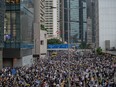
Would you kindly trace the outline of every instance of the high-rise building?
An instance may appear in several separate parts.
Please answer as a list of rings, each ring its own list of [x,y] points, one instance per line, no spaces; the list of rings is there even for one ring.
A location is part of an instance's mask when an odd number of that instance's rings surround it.
[[[4,36],[3,38],[4,26],[4,19],[5,9],[5,5],[4,0],[0,0],[0,69],[1,69],[3,65],[2,64],[3,59],[2,55],[3,51],[2,48],[3,50],[3,42]]]
[[[6,9],[5,13],[4,17],[5,15],[4,24],[3,35],[1,36],[5,37],[3,39],[4,48],[3,46],[3,66],[19,66],[24,65],[23,57],[29,56],[28,57],[28,59],[30,59],[32,54],[33,44],[33,15],[32,13],[33,3],[28,0],[5,0]]]
[[[89,15],[92,20],[92,40],[95,44],[95,47],[100,47],[104,50],[109,49],[116,47],[116,43],[115,45],[116,41],[116,15],[115,17],[116,13],[116,0],[91,0],[91,11],[88,13],[90,13]]]
[[[98,47],[99,43],[98,44],[99,38],[99,34],[98,36],[99,31],[98,24],[98,0],[87,0],[87,42],[89,45],[90,43],[93,48]]]
[[[28,64],[32,64],[33,63],[33,59],[32,55],[35,50],[36,53],[38,49],[38,44],[40,43],[41,46],[46,43],[45,40],[40,40],[43,39],[46,37],[46,33],[42,31],[41,34],[43,34],[41,39],[40,37],[40,33],[37,31],[33,29],[35,29],[35,23],[37,23],[37,26],[40,26],[40,27],[36,27],[37,30],[38,28],[40,32],[41,29],[41,25],[44,25],[45,20],[44,13],[44,0],[39,0],[39,4],[38,2],[36,6],[37,6],[38,4],[39,8],[34,10],[34,0],[4,0],[5,2],[6,10],[4,16],[5,17],[3,23],[4,21],[4,28],[2,28],[2,32],[1,37],[3,37],[3,46],[4,44],[2,56],[3,58],[3,66],[9,66],[13,67],[20,66]],[[34,13],[38,9],[39,17],[38,14],[34,15]],[[40,41],[41,42],[37,43],[34,43],[35,41],[38,42],[38,37]],[[45,51],[43,51],[43,50],[45,47],[43,48],[42,51],[45,55]],[[37,49],[34,49],[34,45],[36,47]],[[1,8],[0,10],[1,12]],[[1,3],[1,0],[0,1]]]
[[[86,9],[87,7],[86,0],[60,0],[61,4],[61,9],[60,24],[61,22],[60,26],[61,24],[60,30],[61,28],[61,34],[62,34],[61,36],[64,42],[66,41],[67,43],[69,38],[70,39],[70,43],[77,43],[86,42],[86,37],[87,31],[86,33],[87,21],[87,9]],[[68,35],[69,33],[69,37],[68,39]]]
[[[116,47],[116,0],[98,0],[98,4],[99,14],[99,45],[104,51],[106,49],[105,44],[106,44],[105,41],[106,43],[108,39],[110,43],[109,46],[110,44],[110,48],[115,47]]]
[[[39,19],[41,24],[44,25],[45,23],[45,0],[39,0],[40,6],[39,5],[40,15],[40,19]],[[32,1],[33,1],[34,0],[32,0]]]
[[[47,30],[48,38],[59,38],[60,31],[59,30],[59,15],[60,17],[59,10],[60,12],[59,7],[59,2],[61,1],[57,0],[45,0],[45,19],[46,19],[45,23],[45,27]]]
[[[4,24],[4,19],[5,9],[5,5],[4,0],[0,0],[0,47],[3,47],[3,36]]]

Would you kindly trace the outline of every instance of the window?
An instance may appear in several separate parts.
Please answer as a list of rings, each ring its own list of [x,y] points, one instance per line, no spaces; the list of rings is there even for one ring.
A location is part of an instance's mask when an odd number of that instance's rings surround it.
[[[46,38],[46,34],[44,34],[45,39]]]
[[[44,45],[44,41],[42,39],[41,41],[41,45]]]

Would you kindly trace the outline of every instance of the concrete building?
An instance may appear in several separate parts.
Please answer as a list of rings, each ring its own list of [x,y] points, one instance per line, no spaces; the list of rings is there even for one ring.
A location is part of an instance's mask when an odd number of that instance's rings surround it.
[[[110,48],[115,47],[116,47],[116,0],[98,0],[98,4],[99,14],[99,45],[104,51],[106,49],[105,44],[106,40],[109,40],[110,44]]]
[[[46,32],[46,31],[41,30],[41,24],[44,25],[44,20],[45,22],[44,15],[44,2],[43,0],[35,0],[35,4],[33,1],[34,0],[7,0],[5,1],[6,5],[6,11],[4,17],[5,15],[4,24],[4,28],[2,33],[3,40],[2,44],[4,45],[2,53],[0,52],[2,54],[3,62],[3,66],[8,66],[13,67],[27,65],[31,65],[33,62],[33,54],[38,54],[41,58],[41,54],[43,58],[47,53]],[[37,2],[39,1],[39,3]],[[39,9],[38,7],[39,5]],[[37,9],[34,9],[35,8]],[[41,46],[43,47],[40,47]]]
[[[88,18],[90,18],[92,22],[91,27],[92,31],[91,36],[92,34],[92,43],[94,44],[93,47],[95,48],[100,47],[104,50],[109,49],[116,48],[116,17],[115,19],[116,11],[116,0],[87,0],[88,2]]]
[[[43,30],[41,30],[40,33],[40,38],[41,36],[40,41],[40,48],[41,58],[45,58],[47,55],[47,32]]]
[[[70,43],[77,43],[86,42],[86,37],[87,31],[86,33],[87,25],[87,11],[86,11],[87,9],[86,0],[60,0],[61,4],[61,10],[60,8],[61,12],[60,21],[61,19],[60,24],[61,22],[60,26],[61,25],[60,27],[62,35],[61,36],[64,42],[66,42],[64,41],[68,42],[68,33],[69,35]]]
[[[60,37],[59,34],[60,36],[59,23],[59,17],[60,16],[59,12],[60,14],[59,10],[60,12],[59,7],[60,9],[59,4],[60,6],[59,2],[61,1],[57,0],[45,0],[45,20],[46,18],[45,25],[46,30],[47,28],[48,39],[51,38],[59,38]]]

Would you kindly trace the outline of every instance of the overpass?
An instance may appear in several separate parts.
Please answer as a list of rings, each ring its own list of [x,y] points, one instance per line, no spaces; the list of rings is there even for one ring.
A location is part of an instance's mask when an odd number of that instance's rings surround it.
[[[79,46],[74,44],[67,45],[69,44],[49,44],[47,47],[48,52],[50,50],[67,50],[72,48],[76,49],[74,48]]]

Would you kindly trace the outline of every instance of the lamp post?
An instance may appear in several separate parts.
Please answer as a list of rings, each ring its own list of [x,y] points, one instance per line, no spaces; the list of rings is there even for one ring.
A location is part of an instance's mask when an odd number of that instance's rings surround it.
[[[69,70],[68,79],[68,83],[69,87],[71,87],[70,74],[71,73],[70,70],[70,17],[69,19],[70,15],[69,12],[70,14],[70,8],[69,10],[70,6],[70,0],[68,0],[68,10],[67,8],[68,14],[68,63],[69,61],[68,66],[68,72]]]
[[[68,0],[68,8],[64,8],[62,5],[62,12],[63,10],[62,14],[63,18],[62,23],[64,23],[64,9],[67,9],[68,13],[68,22],[67,20],[68,26],[68,86],[71,87],[70,74],[70,70],[71,72],[70,67],[70,17],[69,19],[70,15],[69,12],[70,14],[70,8],[69,10],[70,6],[69,8],[70,4],[70,0]],[[56,9],[58,7],[49,7],[52,9]],[[64,25],[63,27],[63,35],[64,33]],[[64,41],[64,34],[63,36],[63,43]],[[62,0],[62,3],[64,3],[64,0]],[[61,22],[60,20],[59,22]]]

